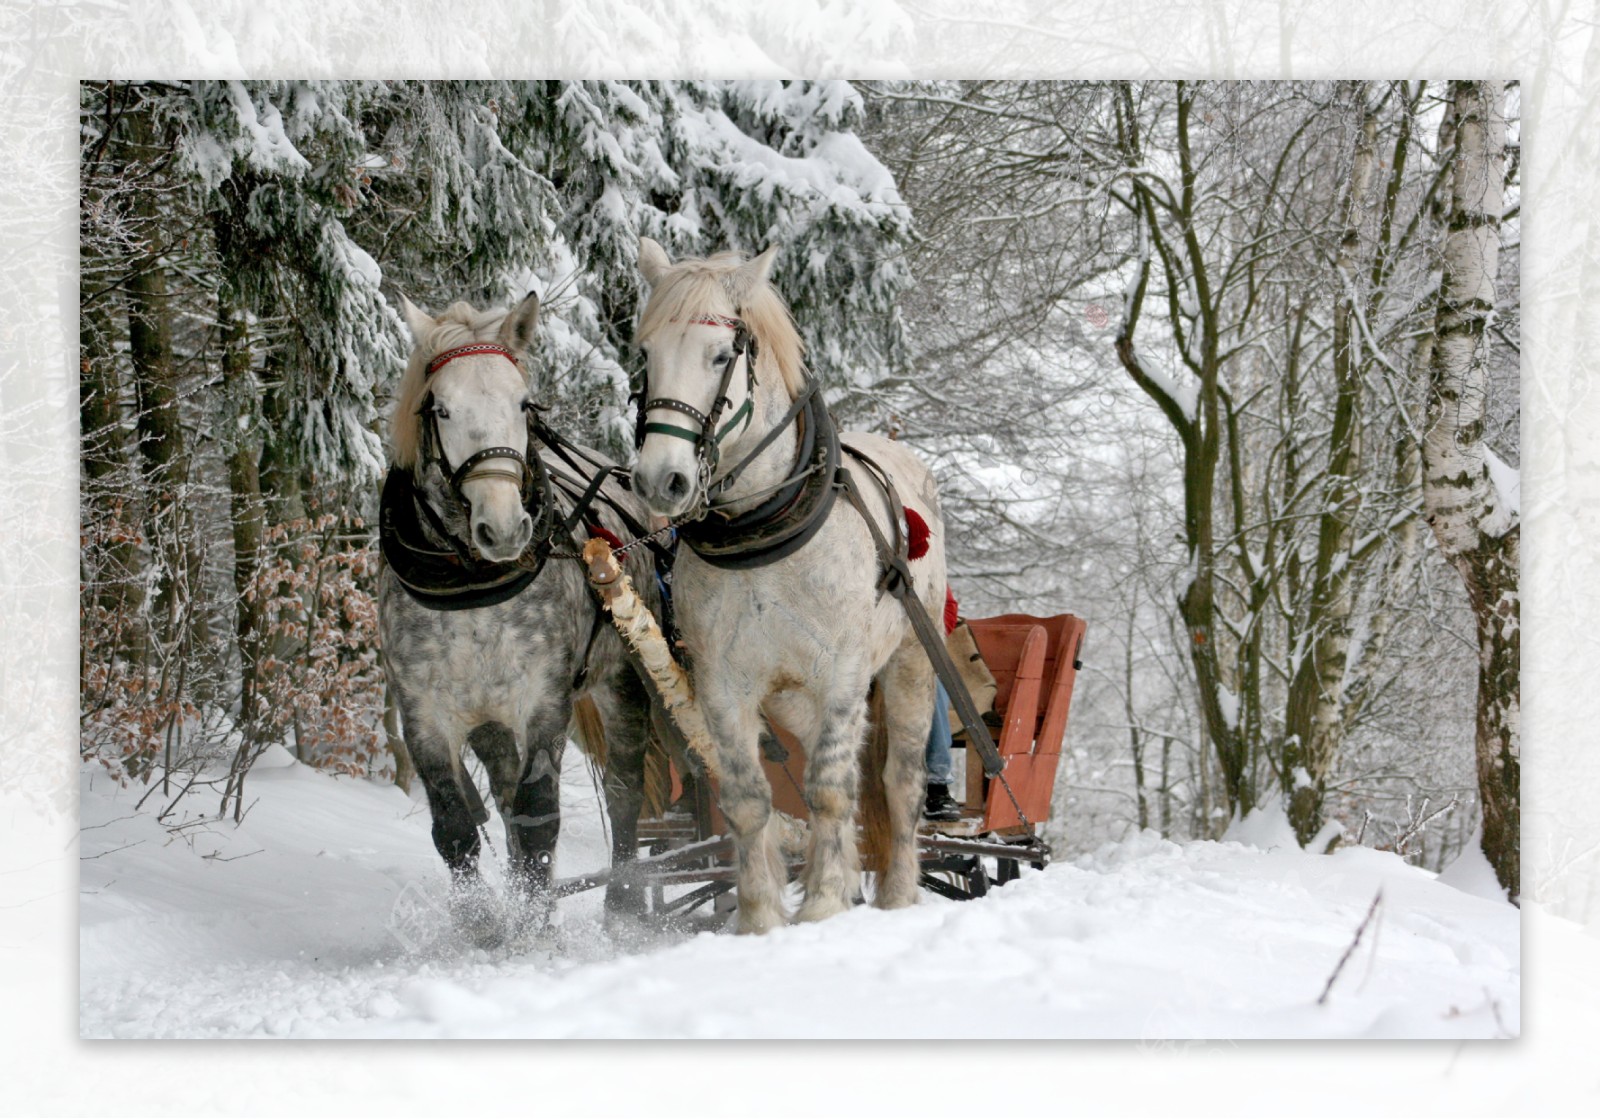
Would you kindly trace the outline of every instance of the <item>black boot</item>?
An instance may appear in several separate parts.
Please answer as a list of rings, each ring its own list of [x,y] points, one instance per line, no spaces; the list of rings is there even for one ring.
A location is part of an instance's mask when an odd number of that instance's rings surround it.
[[[960,805],[951,797],[947,784],[930,782],[927,787],[927,792],[923,817],[928,820],[946,822],[959,820],[961,815]]]

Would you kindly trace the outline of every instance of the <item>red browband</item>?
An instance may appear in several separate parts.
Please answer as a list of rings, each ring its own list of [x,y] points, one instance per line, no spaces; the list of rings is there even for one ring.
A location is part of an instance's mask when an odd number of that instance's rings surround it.
[[[520,365],[515,355],[503,347],[494,343],[479,342],[465,345],[442,352],[433,358],[427,366],[426,375],[431,376],[440,368],[449,362],[460,357],[478,355],[496,355],[504,357],[515,365]]]

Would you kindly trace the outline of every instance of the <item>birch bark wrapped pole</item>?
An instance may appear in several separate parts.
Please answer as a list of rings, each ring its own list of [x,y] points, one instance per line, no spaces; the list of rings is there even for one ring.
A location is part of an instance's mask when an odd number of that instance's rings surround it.
[[[719,777],[715,747],[702,713],[695,701],[692,684],[682,666],[678,663],[655,618],[636,593],[629,577],[618,563],[608,542],[594,537],[585,544],[582,554],[590,583],[598,592],[623,640],[634,650],[672,719],[683,734],[687,746],[714,781]]]

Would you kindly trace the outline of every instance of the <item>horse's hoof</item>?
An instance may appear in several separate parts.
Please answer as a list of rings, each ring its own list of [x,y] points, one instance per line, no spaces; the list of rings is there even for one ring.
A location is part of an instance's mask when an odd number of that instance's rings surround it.
[[[809,923],[823,920],[846,911],[850,906],[849,902],[838,898],[819,895],[814,897],[807,896],[794,917],[796,923]]]
[[[782,912],[767,909],[757,910],[748,910],[741,908],[738,912],[736,932],[740,935],[763,935],[784,923]]]
[[[888,910],[903,908],[916,904],[919,900],[919,892],[914,886],[909,889],[880,889],[875,899],[876,908]]]
[[[476,947],[486,949],[498,948],[505,943],[507,934],[506,920],[502,905],[491,889],[480,882],[458,884],[452,891],[450,902],[451,915],[457,930]]]
[[[605,894],[604,904],[605,914],[608,920],[614,915],[633,917],[643,916],[647,911],[645,890],[636,882],[614,880],[608,884]]]

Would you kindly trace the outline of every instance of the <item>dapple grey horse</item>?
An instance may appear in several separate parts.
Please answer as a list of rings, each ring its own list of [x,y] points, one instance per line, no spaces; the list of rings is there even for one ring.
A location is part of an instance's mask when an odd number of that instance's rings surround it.
[[[404,312],[416,342],[393,409],[391,477],[385,495],[385,563],[379,586],[380,633],[391,684],[398,694],[405,740],[430,802],[433,841],[452,875],[452,908],[459,924],[481,944],[497,943],[506,931],[501,906],[480,880],[478,824],[488,816],[463,767],[462,748],[471,747],[483,764],[506,830],[513,895],[524,916],[547,917],[561,814],[559,772],[576,701],[588,697],[603,726],[605,783],[614,865],[634,858],[649,710],[645,693],[612,627],[599,621],[579,562],[549,555],[531,582],[524,578],[540,548],[572,553],[585,539],[585,520],[620,536],[627,531],[611,503],[631,510],[636,525],[646,519],[642,506],[612,481],[566,537],[540,539],[536,528],[559,523],[587,482],[531,437],[527,410],[535,405],[526,366],[539,310],[532,295],[510,312],[481,312],[458,302],[436,319],[404,301]],[[425,566],[431,554],[433,571],[458,569],[475,605],[460,606],[403,580],[395,559],[411,558]],[[607,886],[607,914],[641,909],[644,900],[636,885],[620,874]],[[646,559],[628,557],[635,586],[654,604],[656,583]],[[409,553],[394,543],[389,518],[408,520],[415,548]],[[530,493],[536,473],[552,483]]]

